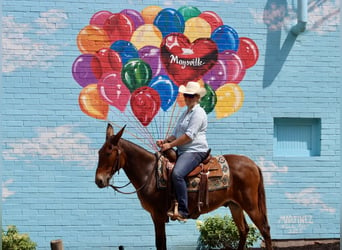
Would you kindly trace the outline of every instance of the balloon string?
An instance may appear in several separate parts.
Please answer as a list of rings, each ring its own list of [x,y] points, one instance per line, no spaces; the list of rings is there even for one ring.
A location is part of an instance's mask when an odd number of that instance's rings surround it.
[[[170,123],[169,127],[168,136],[171,135],[172,131],[171,133],[171,129],[173,129],[176,125],[181,114],[182,110],[182,108],[178,108],[180,109],[177,109],[177,113],[174,117],[173,114],[170,119]]]
[[[151,133],[147,128],[147,127],[142,126],[140,122],[136,119],[135,118],[135,122],[136,122],[138,126],[137,127],[141,132],[144,135],[143,138],[147,139],[149,143],[149,148],[153,149],[154,151],[156,148],[156,146],[153,140],[152,134]],[[130,117],[135,117],[132,111],[130,110],[129,109],[130,115]]]
[[[143,138],[145,137],[138,137],[137,134],[136,134],[132,132],[128,129],[127,129],[127,133],[134,137],[136,139],[144,144],[144,145],[152,150],[156,150],[155,149],[152,145],[151,147],[151,142],[150,140],[148,144]],[[127,122],[131,123],[133,122],[137,124],[137,126],[133,126],[141,132],[144,132],[141,124],[136,120],[132,120],[131,117],[133,116],[128,116],[125,111],[124,113],[122,113],[125,118],[124,122],[129,123]],[[108,121],[112,124],[120,128],[122,127],[112,121]],[[110,110],[114,115],[114,116],[118,117],[118,116],[111,108]],[[131,115],[133,115],[132,113]],[[130,127],[126,127],[128,128]]]
[[[169,120],[166,133],[165,138],[166,138],[170,135],[170,131],[172,126],[171,125],[174,113],[176,106],[176,101],[173,105],[171,115],[169,119]]]

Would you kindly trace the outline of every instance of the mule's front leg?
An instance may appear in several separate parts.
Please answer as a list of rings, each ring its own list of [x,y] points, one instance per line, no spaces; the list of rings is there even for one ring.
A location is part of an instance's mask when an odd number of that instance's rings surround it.
[[[156,249],[159,250],[165,250],[167,249],[166,242],[166,237],[165,226],[166,218],[159,218],[161,217],[155,218],[152,216],[153,221],[155,230],[155,239]]]

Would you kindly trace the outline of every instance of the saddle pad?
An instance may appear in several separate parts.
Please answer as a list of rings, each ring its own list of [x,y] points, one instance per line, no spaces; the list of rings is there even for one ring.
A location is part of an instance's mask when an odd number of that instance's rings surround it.
[[[209,173],[208,184],[208,191],[213,191],[227,188],[229,185],[230,175],[228,163],[222,155],[212,157],[216,159],[215,160],[216,164],[217,162],[218,168],[222,169],[222,175],[217,175],[217,173],[221,171],[214,171],[215,173],[212,177]],[[167,180],[166,167],[171,168],[171,166],[164,166],[165,160],[163,156],[160,156],[157,165],[156,173],[157,181],[157,189],[167,189]],[[188,178],[187,186],[188,188],[188,192],[197,192],[199,189],[200,175]],[[170,164],[169,162],[165,164]]]

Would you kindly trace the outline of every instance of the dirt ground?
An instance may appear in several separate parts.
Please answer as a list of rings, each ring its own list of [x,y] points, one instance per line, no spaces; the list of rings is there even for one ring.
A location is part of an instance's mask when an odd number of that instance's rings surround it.
[[[340,239],[330,239],[328,240],[303,240],[285,241],[287,240],[281,241],[275,241],[273,242],[274,248],[274,250],[340,250]]]

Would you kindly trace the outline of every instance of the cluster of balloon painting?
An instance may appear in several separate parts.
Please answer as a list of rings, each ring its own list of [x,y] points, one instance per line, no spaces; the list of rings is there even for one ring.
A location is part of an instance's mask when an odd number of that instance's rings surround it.
[[[90,19],[89,24],[82,28],[77,37],[77,45],[81,54],[74,61],[72,68],[73,79],[82,87],[79,97],[79,105],[81,110],[90,117],[106,120],[111,106],[124,113],[128,106],[138,121],[145,127],[149,125],[159,111],[167,112],[174,105],[181,107],[185,105],[182,95],[178,95],[178,87],[190,81],[198,81],[208,91],[200,103],[207,113],[215,111],[217,119],[226,117],[237,111],[242,106],[244,95],[239,83],[243,80],[247,69],[253,66],[257,62],[259,54],[257,45],[253,40],[247,37],[240,37],[235,29],[223,23],[221,17],[212,11],[201,11],[193,6],[185,6],[178,9],[149,6],[140,11],[129,9],[125,9],[118,13],[113,13],[105,10],[96,12]]]

